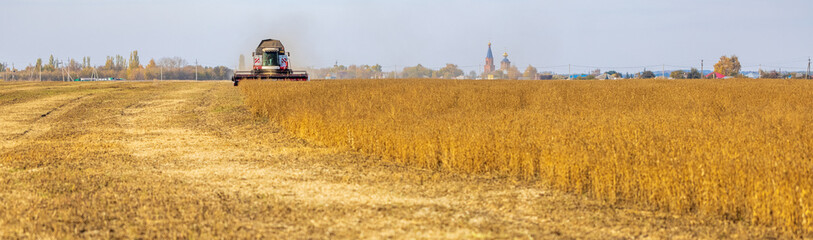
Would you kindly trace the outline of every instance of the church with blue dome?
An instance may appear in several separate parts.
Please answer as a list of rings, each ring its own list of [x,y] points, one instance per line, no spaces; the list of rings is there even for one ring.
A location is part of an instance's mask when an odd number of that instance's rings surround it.
[[[505,71],[506,71],[510,68],[511,64],[510,60],[507,59],[508,55],[506,51],[504,54],[503,52],[503,57],[504,57],[502,61],[501,60],[501,65],[500,70]]]
[[[503,73],[506,73],[511,66],[511,61],[507,58],[508,56],[507,52],[503,53],[503,59],[500,63],[500,67],[499,70],[496,69],[494,63],[494,59],[491,47],[491,43],[488,44],[488,49],[485,62],[484,71],[484,75],[488,75],[496,71],[503,71]]]

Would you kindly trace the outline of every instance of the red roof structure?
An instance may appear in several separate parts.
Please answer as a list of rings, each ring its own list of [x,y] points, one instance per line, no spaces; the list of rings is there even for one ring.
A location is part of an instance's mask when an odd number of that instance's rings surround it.
[[[709,78],[720,79],[727,77],[726,76],[720,73],[714,72],[711,73],[705,76],[705,78]]]

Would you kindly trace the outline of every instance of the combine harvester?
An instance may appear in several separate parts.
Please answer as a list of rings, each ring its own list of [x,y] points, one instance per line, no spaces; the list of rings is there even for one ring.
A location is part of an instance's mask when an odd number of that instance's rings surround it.
[[[259,45],[252,54],[254,62],[252,70],[246,71],[235,71],[232,81],[234,82],[234,86],[238,86],[239,82],[245,80],[264,80],[287,81],[309,81],[308,73],[304,71],[295,71],[290,69],[289,58],[291,52],[286,52],[284,47],[279,40],[270,39],[266,39],[261,41]]]

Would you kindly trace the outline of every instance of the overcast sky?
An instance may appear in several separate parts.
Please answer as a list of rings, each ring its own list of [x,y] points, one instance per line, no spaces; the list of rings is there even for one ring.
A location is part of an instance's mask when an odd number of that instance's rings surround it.
[[[38,56],[46,60],[51,53],[62,59],[90,56],[95,64],[102,64],[105,56],[119,54],[126,56],[133,50],[138,50],[144,64],[151,58],[179,56],[193,63],[196,58],[203,65],[237,66],[239,53],[250,53],[263,38],[281,39],[291,53],[293,67],[327,67],[335,64],[381,64],[388,70],[418,63],[435,69],[452,62],[467,70],[481,69],[489,41],[493,43],[496,61],[500,61],[502,52],[508,52],[510,60],[522,69],[529,64],[539,67],[541,71],[566,72],[569,63],[576,72],[599,66],[605,71],[634,72],[645,66],[658,71],[663,63],[670,69],[699,67],[701,58],[705,60],[707,70],[723,54],[737,54],[747,71],[762,63],[764,68],[781,67],[785,70],[802,70],[813,53],[813,1],[807,0],[617,0],[571,0],[567,1],[525,0],[295,0],[276,1],[262,0],[0,0],[0,62],[14,63],[18,66],[32,64]]]

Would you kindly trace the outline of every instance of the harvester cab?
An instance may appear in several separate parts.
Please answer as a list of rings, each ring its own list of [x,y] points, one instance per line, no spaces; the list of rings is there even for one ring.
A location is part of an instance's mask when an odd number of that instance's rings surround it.
[[[261,54],[253,53],[254,61],[255,64],[254,67],[255,70],[278,70],[284,70],[288,69],[288,57],[284,51],[277,48],[263,48]]]
[[[236,71],[232,79],[234,86],[238,85],[240,81],[247,80],[266,80],[289,81],[308,81],[309,78],[306,71],[295,71],[290,69],[290,64],[289,59],[290,53],[285,51],[285,48],[279,40],[267,39],[261,42],[252,54],[253,60],[253,68],[249,71]]]

